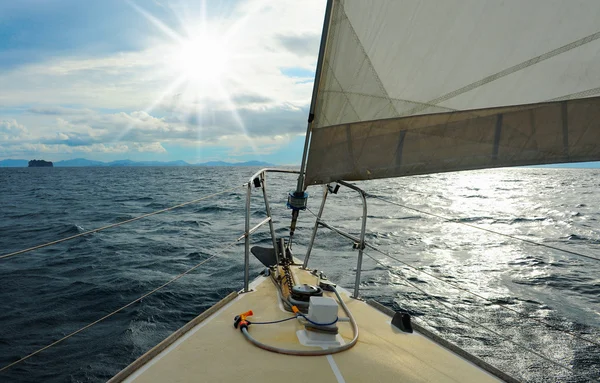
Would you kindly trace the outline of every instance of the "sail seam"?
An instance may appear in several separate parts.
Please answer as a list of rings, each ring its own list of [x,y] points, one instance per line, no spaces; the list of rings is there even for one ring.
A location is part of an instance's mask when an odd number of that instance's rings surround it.
[[[514,73],[571,50],[577,48],[600,38],[600,31],[560,47],[548,52],[525,61],[491,75],[451,92],[429,101],[425,103],[436,105],[443,102],[499,79]],[[402,114],[403,115],[411,115],[424,110],[426,108],[420,107],[416,107]]]
[[[379,76],[375,70],[372,62],[357,34],[345,11],[344,1],[342,0],[340,3],[340,8],[343,15],[348,21],[349,28],[352,35],[356,41],[358,47],[362,52],[365,58],[364,60],[367,64],[378,86],[384,95],[385,98],[390,99],[390,97],[381,80]],[[390,102],[394,111],[397,117],[401,115],[393,103]]]
[[[600,93],[600,87],[596,87],[596,88],[589,89],[584,91],[574,93],[563,96],[548,100],[549,102],[560,101],[567,101],[572,99],[583,98],[590,96],[592,96]]]
[[[567,102],[563,102],[561,106],[562,123],[563,143],[563,147],[564,155],[569,158],[569,153],[568,120],[568,106]]]
[[[439,108],[448,111],[458,111],[458,109],[448,107],[425,103],[417,101],[410,100],[398,98],[374,95],[369,94],[360,92],[349,92],[334,90],[323,90],[322,93],[338,93],[348,95],[354,95],[385,100],[394,101],[404,102],[417,105],[418,106]],[[600,87],[598,91],[600,92]]]
[[[493,150],[492,156],[492,160],[497,160],[498,156],[499,149],[502,130],[503,118],[503,113],[497,114],[495,132]]]
[[[402,163],[403,148],[406,135],[406,130],[402,130],[399,135],[399,139],[396,151],[396,162],[395,166],[399,167]]]
[[[339,92],[344,95],[345,98],[347,103],[358,119],[360,119],[359,115],[350,101],[350,100],[347,93],[342,91],[343,92]],[[333,70],[331,70],[331,75],[334,81],[342,88],[342,86],[340,82],[335,74]],[[336,121],[340,121],[340,115],[344,109],[343,105],[336,117]],[[342,118],[345,116],[343,114]]]
[[[376,112],[373,116],[373,118],[377,119],[377,118],[382,111],[383,111],[391,105],[391,101],[387,103]]]

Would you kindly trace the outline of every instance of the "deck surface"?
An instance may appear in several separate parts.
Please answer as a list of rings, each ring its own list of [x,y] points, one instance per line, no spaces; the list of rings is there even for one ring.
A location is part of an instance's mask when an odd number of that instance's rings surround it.
[[[236,381],[285,382],[447,382],[496,382],[500,380],[464,359],[417,333],[407,334],[396,330],[390,323],[390,317],[361,301],[351,299],[344,292],[340,292],[359,325],[359,341],[351,350],[329,356],[307,357],[281,355],[259,349],[248,342],[232,325],[234,316],[251,309],[255,314],[249,320],[268,321],[290,316],[279,304],[275,287],[269,279],[261,277],[253,285],[254,292],[242,294],[192,329],[150,361],[139,368],[124,381],[131,382],[232,382]],[[251,325],[249,330],[255,338],[263,342],[286,348],[307,349],[298,342],[295,332],[303,327],[295,320],[273,325]],[[294,269],[295,278],[302,283],[316,283],[316,277],[301,269]],[[352,330],[349,323],[338,322],[340,333],[347,343],[352,339]],[[340,308],[340,318],[345,314]]]

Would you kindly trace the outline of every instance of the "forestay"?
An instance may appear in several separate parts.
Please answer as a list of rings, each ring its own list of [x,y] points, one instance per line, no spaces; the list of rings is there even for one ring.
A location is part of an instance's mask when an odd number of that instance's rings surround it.
[[[358,180],[504,166],[600,160],[600,2],[596,0],[551,1],[547,0],[446,0],[442,1],[396,0],[335,0],[318,90],[306,174],[306,185],[324,183],[340,179]]]

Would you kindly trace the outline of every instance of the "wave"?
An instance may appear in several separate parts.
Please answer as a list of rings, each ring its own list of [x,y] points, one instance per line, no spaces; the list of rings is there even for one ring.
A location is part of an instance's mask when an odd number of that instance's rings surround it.
[[[167,208],[171,206],[170,204],[161,203],[157,202],[152,202],[143,206],[146,208],[148,208],[158,210]]]
[[[517,284],[535,286],[545,286],[557,289],[569,291],[584,295],[596,296],[600,295],[600,280],[595,280],[590,277],[570,275],[568,276],[560,275],[555,273],[538,276],[522,277],[513,279],[513,282]]]
[[[182,227],[188,227],[193,228],[204,227],[213,225],[214,224],[209,221],[204,220],[200,220],[190,219],[192,220],[188,220],[174,221],[169,223],[169,225],[173,225],[173,226],[181,228]]]
[[[235,210],[233,209],[228,207],[218,206],[203,206],[196,209],[195,209],[194,213],[214,213],[227,212],[231,212]]]
[[[44,213],[40,212],[31,212],[29,213],[20,214],[8,215],[7,218],[10,219],[17,219],[36,218],[41,217],[45,215]]]
[[[505,220],[495,220],[496,223],[502,223],[513,224],[529,222],[540,222],[548,220],[548,218],[546,217],[518,217],[514,218]]]
[[[586,237],[575,234],[571,234],[563,238],[570,241],[589,241],[592,239]]]
[[[459,197],[464,198],[472,198],[487,199],[490,197],[479,194],[474,194],[472,195],[462,195]]]
[[[522,223],[537,222],[541,222],[551,219],[547,217],[526,217],[504,218],[496,218],[488,216],[475,216],[473,217],[466,217],[455,219],[450,220],[450,222],[461,223],[472,223],[486,221],[491,224],[504,224],[513,225]]]
[[[507,262],[508,265],[515,266],[539,266],[546,265],[546,262],[536,257],[531,256],[527,256],[523,258],[522,258],[512,261]]]
[[[84,228],[76,224],[71,224],[73,225],[70,225],[65,229],[59,233],[59,236],[75,235],[86,231],[85,230]]]
[[[368,220],[369,219],[373,219],[392,220],[418,220],[424,218],[420,216],[414,216],[394,217],[389,216],[371,215],[367,215]]]
[[[111,218],[111,223],[117,223],[129,220],[135,218],[133,215],[118,215]]]
[[[477,216],[475,217],[468,217],[453,219],[450,220],[450,222],[461,223],[472,223],[474,222],[494,220],[492,217],[484,216]]]

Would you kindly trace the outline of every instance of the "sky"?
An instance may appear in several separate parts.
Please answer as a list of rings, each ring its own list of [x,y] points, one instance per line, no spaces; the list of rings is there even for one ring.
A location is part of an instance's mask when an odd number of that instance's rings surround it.
[[[70,0],[20,0],[0,2],[0,159],[44,159],[54,161],[81,157],[101,161],[122,159],[163,161],[182,160],[192,163],[215,160],[232,161],[262,160],[282,165],[300,163],[325,5],[322,0],[172,0],[114,0],[92,1]]]

